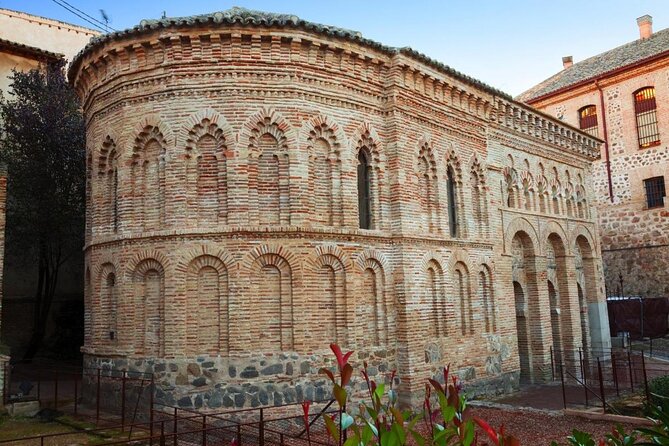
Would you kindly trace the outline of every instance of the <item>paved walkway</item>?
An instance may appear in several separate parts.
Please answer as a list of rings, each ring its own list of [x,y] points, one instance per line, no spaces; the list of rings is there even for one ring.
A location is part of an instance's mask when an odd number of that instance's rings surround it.
[[[495,403],[506,404],[519,407],[529,407],[537,409],[550,410],[560,410],[564,409],[564,402],[561,383],[560,382],[543,385],[538,385],[524,386],[517,392],[493,400]],[[565,394],[568,407],[580,406],[584,406],[585,400],[585,395],[582,387],[569,385],[565,387]],[[594,394],[588,393],[589,407],[596,406],[601,407],[601,402]]]

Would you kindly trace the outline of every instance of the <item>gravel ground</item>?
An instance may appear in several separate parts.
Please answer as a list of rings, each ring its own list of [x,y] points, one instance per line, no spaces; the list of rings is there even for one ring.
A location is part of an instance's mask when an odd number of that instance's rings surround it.
[[[483,419],[497,429],[503,424],[507,432],[512,434],[521,441],[522,446],[548,446],[554,440],[561,444],[566,444],[566,438],[575,429],[591,433],[596,440],[603,438],[605,434],[610,432],[615,423],[604,421],[596,421],[574,416],[567,416],[559,414],[551,414],[539,412],[513,411],[504,409],[476,407],[471,410],[473,414]],[[627,432],[637,426],[623,425]],[[478,438],[485,438],[480,434]]]

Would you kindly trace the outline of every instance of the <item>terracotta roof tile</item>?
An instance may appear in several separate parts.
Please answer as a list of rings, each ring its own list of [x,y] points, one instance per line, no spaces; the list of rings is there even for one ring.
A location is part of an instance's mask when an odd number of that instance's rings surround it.
[[[569,68],[563,70],[517,96],[517,100],[528,102],[556,91],[587,80],[596,78],[615,70],[661,54],[669,50],[669,28],[656,32],[648,39],[639,39],[584,60],[575,64]]]
[[[64,54],[56,53],[52,52],[35,47],[23,44],[0,38],[0,51],[6,51],[8,50],[15,53],[28,54],[40,59],[60,59],[64,57]]]
[[[238,7],[234,7],[224,11],[184,17],[171,17],[155,20],[142,20],[139,25],[129,29],[110,33],[91,38],[89,44],[74,57],[70,66],[69,75],[71,80],[85,54],[106,42],[155,30],[178,26],[196,26],[200,24],[232,24],[251,25],[271,27],[289,27],[301,29],[353,41],[379,50],[388,54],[403,54],[408,56],[473,86],[508,99],[512,99],[510,95],[456,70],[408,47],[401,48],[391,47],[363,37],[360,32],[328,25],[319,24],[303,20],[296,15],[264,12]]]

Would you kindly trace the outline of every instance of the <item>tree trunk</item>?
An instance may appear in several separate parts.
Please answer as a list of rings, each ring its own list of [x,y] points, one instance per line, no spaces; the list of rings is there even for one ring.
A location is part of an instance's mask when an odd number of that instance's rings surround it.
[[[26,351],[24,355],[23,360],[30,363],[42,346],[46,331],[51,306],[55,293],[60,261],[56,261],[53,265],[50,262],[48,250],[46,244],[41,244],[39,256],[38,283],[35,297],[35,301],[33,317],[33,331]]]

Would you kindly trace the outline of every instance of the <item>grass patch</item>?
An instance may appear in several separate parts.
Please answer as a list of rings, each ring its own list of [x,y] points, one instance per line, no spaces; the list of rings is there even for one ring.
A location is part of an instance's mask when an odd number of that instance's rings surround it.
[[[7,440],[33,436],[51,434],[63,432],[70,432],[74,429],[55,422],[44,422],[34,418],[20,417],[9,417],[7,414],[0,416],[0,440]]]
[[[88,430],[95,429],[94,424],[67,416],[62,416],[50,421],[43,421],[38,418],[18,417],[11,417],[7,415],[0,415],[0,440],[18,440],[22,438],[44,435],[67,433],[67,435],[52,437],[45,441],[45,446],[67,446],[73,444],[91,446],[101,445],[109,442],[128,439],[128,432],[112,429],[101,430],[94,433],[87,433]],[[146,432],[135,430],[131,438],[139,438],[149,436]],[[18,441],[14,443],[10,443],[9,446],[17,446],[24,443]]]

